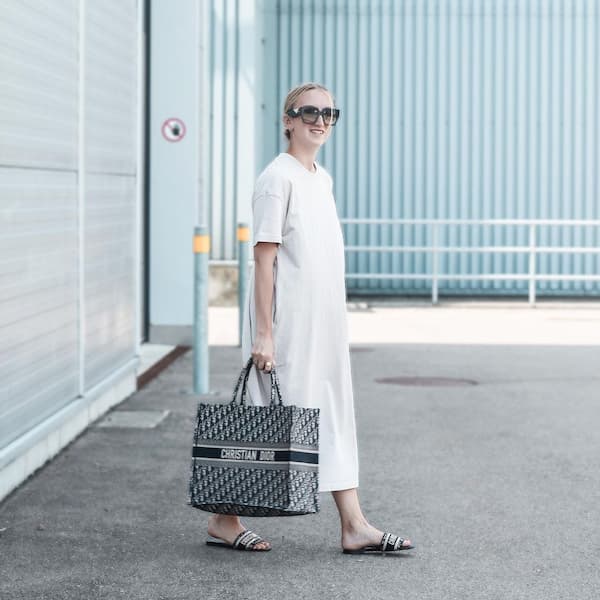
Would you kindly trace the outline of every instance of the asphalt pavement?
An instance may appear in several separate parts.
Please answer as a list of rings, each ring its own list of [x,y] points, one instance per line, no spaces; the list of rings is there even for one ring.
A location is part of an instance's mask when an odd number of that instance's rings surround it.
[[[376,527],[410,538],[418,548],[402,554],[352,556],[341,554],[339,520],[331,494],[323,492],[321,513],[312,516],[244,519],[245,524],[273,543],[271,553],[235,552],[205,545],[207,514],[185,504],[195,408],[197,401],[227,402],[240,369],[240,350],[234,346],[211,346],[211,395],[199,398],[191,393],[192,355],[188,352],[144,388],[104,416],[0,504],[0,596],[2,600],[135,599],[143,600],[339,599],[417,598],[422,599],[597,599],[600,595],[600,468],[600,376],[598,347],[588,343],[494,343],[437,343],[432,338],[423,343],[353,343],[351,352],[359,446],[360,474],[359,494],[365,515]],[[586,316],[588,328],[599,327],[599,312]],[[456,327],[455,316],[448,312],[448,327]]]

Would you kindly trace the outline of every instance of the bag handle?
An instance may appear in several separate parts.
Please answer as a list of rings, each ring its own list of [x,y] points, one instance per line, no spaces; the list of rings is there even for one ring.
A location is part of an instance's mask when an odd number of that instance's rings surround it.
[[[247,391],[247,384],[253,364],[253,358],[251,357],[243,368],[241,372],[235,387],[231,403],[235,405],[240,384],[242,386],[242,390],[240,404],[242,406],[246,405]],[[271,396],[270,405],[283,405],[281,391],[275,368],[272,368],[270,373],[271,379]],[[275,402],[277,398],[279,402]]]

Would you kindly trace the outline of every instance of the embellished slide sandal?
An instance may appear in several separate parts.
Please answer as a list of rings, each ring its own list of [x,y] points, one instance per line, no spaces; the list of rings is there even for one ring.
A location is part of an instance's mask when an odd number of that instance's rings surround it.
[[[414,545],[403,545],[405,540],[391,533],[387,532],[383,534],[381,541],[378,545],[369,545],[356,549],[343,549],[343,553],[348,554],[360,554],[372,552],[381,552],[383,555],[385,552],[414,549]]]
[[[210,535],[206,543],[207,545],[218,546],[239,550],[261,552],[270,551],[272,547],[264,548],[254,548],[258,543],[266,541],[257,534],[250,530],[245,530],[236,537],[232,544],[226,542]]]

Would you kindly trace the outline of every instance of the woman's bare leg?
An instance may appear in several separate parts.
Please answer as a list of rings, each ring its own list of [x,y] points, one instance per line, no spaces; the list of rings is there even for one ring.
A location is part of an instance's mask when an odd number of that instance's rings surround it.
[[[238,516],[228,515],[214,514],[209,517],[208,524],[208,534],[223,540],[230,544],[234,541],[236,537],[246,529],[242,524]],[[270,543],[266,541],[261,541],[253,547],[257,549],[266,549],[271,547]]]
[[[357,549],[367,545],[376,545],[380,543],[384,532],[377,529],[369,524],[360,507],[357,488],[354,488],[345,490],[331,491],[339,512],[342,532],[342,547],[345,549]],[[405,539],[402,546],[407,546],[411,545],[411,540]]]

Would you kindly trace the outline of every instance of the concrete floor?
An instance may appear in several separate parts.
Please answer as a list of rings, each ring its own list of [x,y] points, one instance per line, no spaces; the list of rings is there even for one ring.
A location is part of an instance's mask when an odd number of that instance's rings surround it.
[[[350,306],[351,351],[360,457],[360,496],[365,514],[375,526],[411,538],[417,549],[402,555],[347,556],[340,553],[338,516],[330,494],[322,494],[322,511],[315,516],[245,520],[245,524],[273,542],[273,552],[257,554],[233,552],[204,545],[207,514],[186,506],[187,481],[195,405],[201,399],[190,394],[192,361],[188,352],[146,387],[121,404],[115,411],[170,411],[154,428],[93,426],[0,504],[0,597],[9,599],[267,599],[308,598],[532,599],[599,598],[600,501],[600,355],[598,349],[600,310],[594,306],[569,306],[532,309],[497,305],[440,307],[406,306],[378,308]],[[211,401],[227,402],[241,361],[238,347],[223,344],[211,347]],[[412,386],[380,382],[395,377],[406,378]],[[220,326],[213,312],[211,326],[214,335]]]

